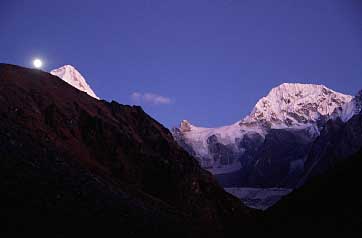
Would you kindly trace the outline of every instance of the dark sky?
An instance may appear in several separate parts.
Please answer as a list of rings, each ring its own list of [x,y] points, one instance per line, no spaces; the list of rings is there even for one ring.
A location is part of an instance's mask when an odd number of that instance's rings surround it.
[[[362,87],[362,0],[356,0],[283,0],[168,0],[114,0],[110,1],[72,0],[0,0],[0,62],[10,63],[31,67],[32,58],[39,57],[43,59],[47,71],[65,64],[72,64],[83,74],[97,95],[106,100],[115,100],[124,104],[140,103],[148,113],[168,127],[176,125],[184,118],[197,125],[208,126],[219,126],[234,123],[249,113],[255,103],[273,87],[284,82],[294,82],[323,84],[337,91],[353,94]]]

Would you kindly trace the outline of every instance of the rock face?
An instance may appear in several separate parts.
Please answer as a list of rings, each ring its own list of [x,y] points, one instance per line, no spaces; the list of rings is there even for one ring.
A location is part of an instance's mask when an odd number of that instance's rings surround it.
[[[313,142],[319,135],[320,131],[331,117],[339,118],[345,110],[347,104],[355,105],[356,98],[336,92],[322,85],[302,84],[283,84],[271,90],[267,96],[260,99],[248,116],[233,125],[217,128],[207,128],[197,127],[184,120],[179,128],[172,129],[175,140],[192,155],[196,157],[202,166],[217,176],[221,184],[226,187],[294,187],[297,183],[304,171],[304,164],[309,150]]]
[[[50,73],[56,76],[57,76],[66,82],[79,90],[86,92],[89,95],[97,99],[99,99],[83,77],[73,66],[69,65],[65,65],[57,69],[52,70]]]
[[[305,171],[298,185],[298,189],[289,194],[267,212],[265,217],[267,226],[264,230],[268,233],[282,230],[287,233],[298,229],[302,233],[308,234],[323,233],[323,235],[334,234],[354,235],[362,233],[362,204],[359,193],[362,177],[360,172],[362,168],[362,114],[357,110],[355,115],[345,123],[340,119],[328,121],[318,137],[313,144],[305,163]]]
[[[225,192],[217,183],[210,173],[202,169],[194,158],[177,145],[169,131],[150,117],[139,107],[121,105],[115,102],[98,101],[78,90],[56,77],[42,71],[27,69],[12,65],[0,64],[0,186],[2,190],[1,216],[6,222],[9,233],[23,232],[27,234],[52,231],[55,236],[69,237],[70,234],[88,234],[117,232],[126,236],[163,235],[182,237],[212,236],[219,237],[239,229],[248,229],[254,221],[254,212],[242,205],[239,200]]]
[[[340,119],[329,121],[321,132],[321,134],[315,141],[312,146],[305,163],[305,171],[298,185],[299,187],[312,178],[323,174],[336,168],[340,162],[360,151],[362,151],[362,114],[356,114],[344,124]]]
[[[242,179],[239,185],[250,187],[280,187],[293,188],[299,180],[301,175],[304,171],[304,161],[313,140],[314,139],[307,136],[304,130],[297,130],[273,129],[266,135],[262,144],[254,150],[246,151],[246,156],[251,158],[245,165],[241,171],[244,177]]]

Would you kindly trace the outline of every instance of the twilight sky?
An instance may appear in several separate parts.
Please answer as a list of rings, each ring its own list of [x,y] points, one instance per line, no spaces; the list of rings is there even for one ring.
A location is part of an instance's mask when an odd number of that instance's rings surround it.
[[[325,85],[339,92],[353,94],[362,87],[362,0],[169,0],[5,0],[0,0],[0,62],[31,67],[32,58],[39,57],[45,61],[44,70],[49,71],[65,64],[71,64],[81,72],[98,96],[107,100],[115,100],[124,104],[141,104],[145,111],[168,127],[178,125],[181,119],[187,119],[196,125],[211,127],[234,123],[249,113],[256,101],[272,88],[284,82],[316,83]]]

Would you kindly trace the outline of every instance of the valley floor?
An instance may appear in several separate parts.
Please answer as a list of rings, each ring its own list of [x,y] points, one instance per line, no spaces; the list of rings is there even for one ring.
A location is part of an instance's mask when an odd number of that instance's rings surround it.
[[[277,203],[282,197],[290,193],[293,189],[279,188],[260,188],[238,187],[231,187],[229,188],[225,188],[225,192],[226,191],[233,195],[237,197],[246,205],[252,208],[261,210],[265,210]]]

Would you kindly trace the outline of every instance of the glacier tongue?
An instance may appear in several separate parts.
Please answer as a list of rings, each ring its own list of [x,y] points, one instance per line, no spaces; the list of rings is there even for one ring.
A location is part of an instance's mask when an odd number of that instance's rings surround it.
[[[65,65],[57,69],[52,70],[50,73],[56,76],[57,76],[66,82],[79,90],[86,92],[86,93],[94,98],[99,99],[91,88],[87,83],[83,76],[72,66],[70,65]]]

